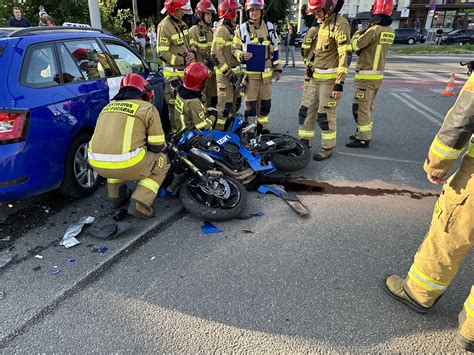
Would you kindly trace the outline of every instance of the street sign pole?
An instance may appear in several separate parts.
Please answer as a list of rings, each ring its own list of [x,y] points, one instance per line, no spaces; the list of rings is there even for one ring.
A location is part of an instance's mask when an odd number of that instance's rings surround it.
[[[303,4],[303,0],[299,0],[298,11],[298,15],[297,13],[298,18],[297,31],[297,33],[300,33],[301,31],[301,25],[302,15],[301,13]]]
[[[91,25],[94,28],[102,29],[101,21],[100,12],[98,1],[99,0],[88,0],[89,9]]]

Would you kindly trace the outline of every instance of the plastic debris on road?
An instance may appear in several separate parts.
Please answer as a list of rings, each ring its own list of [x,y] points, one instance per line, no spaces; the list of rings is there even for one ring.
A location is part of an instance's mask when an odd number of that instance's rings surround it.
[[[17,255],[0,255],[0,270],[4,269],[10,265],[14,260],[16,256]]]
[[[37,267],[33,267],[32,270],[36,272],[37,271],[38,271],[43,267],[39,266],[35,266]]]
[[[201,227],[204,234],[219,233],[223,232],[223,231],[208,221],[204,221],[204,225]]]
[[[149,260],[152,261],[157,257],[154,256]]]
[[[104,247],[102,247],[98,249],[99,254],[105,254],[107,252],[108,248]]]
[[[43,260],[41,259],[45,258],[43,256],[38,254],[38,255],[33,256],[37,259]]]
[[[276,185],[260,185],[258,189],[258,192],[262,193],[260,194],[265,194],[269,192],[275,194],[275,195],[280,197],[286,192],[283,187],[284,186]]]
[[[73,263],[77,261],[75,260],[77,259],[72,258],[68,259],[69,264],[70,263]]]
[[[59,268],[58,269],[56,265],[51,272],[51,275],[58,275],[61,271]]]
[[[5,298],[6,294],[5,292],[0,292],[0,300],[3,300]]]
[[[91,216],[86,216],[88,217],[82,217],[79,221],[78,223],[73,224],[69,226],[65,233],[63,237],[63,241],[59,244],[62,245],[66,248],[70,248],[76,245],[80,244],[80,241],[75,238],[78,234],[80,234],[85,224],[91,224],[94,222],[95,218]]]
[[[104,240],[112,240],[118,238],[122,233],[126,231],[131,227],[131,223],[124,222],[119,224],[110,224],[100,227],[92,227],[88,230],[88,234],[89,234],[96,238]]]
[[[242,231],[245,233],[254,234],[254,232],[250,229],[243,229]]]

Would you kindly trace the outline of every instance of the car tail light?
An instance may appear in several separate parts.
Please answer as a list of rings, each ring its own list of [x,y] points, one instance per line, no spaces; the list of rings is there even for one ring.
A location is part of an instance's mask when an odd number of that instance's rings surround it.
[[[24,140],[26,135],[27,127],[27,112],[0,112],[0,144],[12,143]]]

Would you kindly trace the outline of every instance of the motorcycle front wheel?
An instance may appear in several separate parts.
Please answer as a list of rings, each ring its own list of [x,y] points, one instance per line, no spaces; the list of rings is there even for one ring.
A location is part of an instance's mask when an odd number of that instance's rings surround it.
[[[209,177],[209,182],[204,182],[196,176],[192,176],[185,181],[181,187],[180,192],[180,198],[185,208],[192,214],[202,219],[212,221],[225,221],[233,219],[240,216],[245,209],[247,204],[247,192],[241,183],[229,176],[224,175],[219,177]]]

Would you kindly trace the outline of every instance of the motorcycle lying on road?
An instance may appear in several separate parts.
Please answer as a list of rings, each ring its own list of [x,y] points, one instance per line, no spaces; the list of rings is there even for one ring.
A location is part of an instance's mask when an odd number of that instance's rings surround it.
[[[226,221],[240,216],[247,204],[247,192],[243,185],[234,178],[225,174],[222,170],[217,168],[214,159],[205,153],[193,147],[183,150],[183,143],[187,134],[191,131],[192,127],[184,131],[170,134],[167,141],[167,152],[170,163],[169,173],[162,185],[163,189],[169,192],[175,192],[179,190],[179,197],[185,208],[192,214],[205,220],[216,221]]]
[[[250,136],[249,134],[256,126],[246,125],[243,116],[237,113],[229,121],[225,131],[209,130],[205,131],[189,130],[178,143],[179,147],[185,151],[195,150],[200,152],[213,160],[214,167],[220,169],[223,173],[236,179],[244,185],[248,186],[257,181],[258,177],[267,176],[277,171],[284,172],[294,172],[304,168],[310,163],[310,152],[308,147],[296,138],[286,134],[258,134]]]

